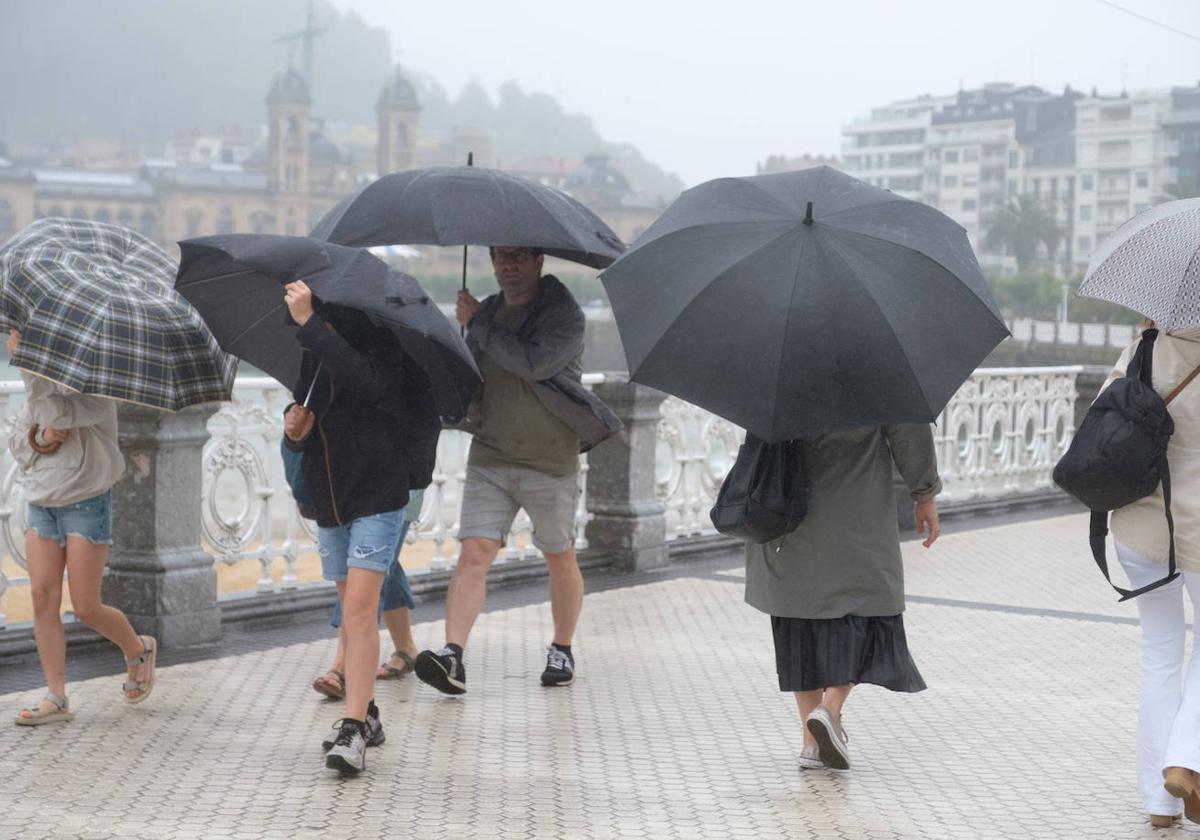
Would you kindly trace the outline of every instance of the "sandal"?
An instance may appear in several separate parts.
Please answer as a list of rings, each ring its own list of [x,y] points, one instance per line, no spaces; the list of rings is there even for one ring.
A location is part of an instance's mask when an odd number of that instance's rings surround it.
[[[376,680],[396,680],[401,679],[414,671],[415,665],[415,659],[403,651],[395,650],[389,659],[380,665],[376,675]],[[391,658],[400,658],[405,664],[403,668],[395,668],[389,664]]]
[[[43,699],[56,707],[56,711],[44,714],[40,713],[37,706],[22,710],[29,713],[28,717],[19,713],[14,720],[15,725],[34,727],[52,723],[73,721],[75,715],[69,709],[67,697],[58,695],[48,690]]]
[[[313,689],[319,693],[331,699],[338,700],[345,699],[345,680],[344,673],[336,669],[331,669],[325,674],[316,678],[312,684]],[[336,680],[329,680],[330,675],[334,676]]]
[[[140,636],[143,643],[143,652],[140,656],[132,658],[126,658],[126,665],[132,667],[147,665],[146,679],[142,680],[133,679],[125,681],[122,688],[126,702],[130,704],[137,704],[142,702],[150,695],[155,683],[155,670],[157,645],[154,637]],[[128,691],[139,691],[138,695],[130,698]]]

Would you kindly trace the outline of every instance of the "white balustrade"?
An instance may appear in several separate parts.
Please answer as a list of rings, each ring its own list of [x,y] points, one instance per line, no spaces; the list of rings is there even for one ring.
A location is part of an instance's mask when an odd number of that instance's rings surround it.
[[[218,562],[230,565],[253,559],[259,563],[257,592],[298,587],[297,558],[316,551],[315,524],[300,517],[285,479],[280,454],[283,410],[292,397],[284,387],[270,378],[238,378],[232,401],[223,404],[207,424],[211,437],[204,450],[201,510],[204,546]],[[432,542],[433,556],[429,566],[410,570],[411,576],[452,568],[457,560],[452,542],[456,535],[470,437],[465,433],[445,430],[440,438],[432,483],[425,493],[422,508],[406,538],[406,544]],[[24,572],[24,498],[18,469],[5,444],[0,460],[3,500],[0,504],[0,530],[6,558]],[[498,564],[541,555],[528,539],[533,527],[523,511],[515,522]],[[23,382],[0,382],[0,412],[7,435],[24,400]],[[578,548],[585,548],[584,528],[589,518],[586,497],[587,455],[581,457],[580,486],[576,518]],[[0,599],[9,588],[29,586],[29,576],[9,574],[0,563]],[[585,374],[584,385],[590,387],[604,381],[604,374]],[[271,573],[278,563],[283,565],[280,580],[275,584]],[[0,604],[0,629],[7,624]]]
[[[1052,468],[1069,444],[1073,431],[1076,379],[1082,367],[1041,368],[979,369],[959,390],[939,418],[934,437],[944,489],[943,500],[951,502],[1010,496],[1049,488]],[[707,515],[744,435],[741,429],[693,405],[669,396],[662,404],[656,462],[659,496],[667,511],[668,540],[714,532]]]
[[[1138,332],[1137,327],[1126,324],[1084,324],[1072,322],[1041,321],[1024,318],[1018,318],[1007,323],[1014,341],[1021,343],[1055,344],[1072,346],[1109,347],[1123,349],[1133,342]]]

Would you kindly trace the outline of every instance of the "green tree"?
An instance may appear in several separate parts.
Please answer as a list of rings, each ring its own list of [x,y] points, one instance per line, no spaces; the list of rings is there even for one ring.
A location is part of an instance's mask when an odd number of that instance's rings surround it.
[[[984,242],[987,247],[994,250],[1007,249],[1016,258],[1018,273],[1024,273],[1035,263],[1039,246],[1045,246],[1048,257],[1052,261],[1063,236],[1063,232],[1054,216],[1036,197],[1021,194],[1013,199],[992,217]]]

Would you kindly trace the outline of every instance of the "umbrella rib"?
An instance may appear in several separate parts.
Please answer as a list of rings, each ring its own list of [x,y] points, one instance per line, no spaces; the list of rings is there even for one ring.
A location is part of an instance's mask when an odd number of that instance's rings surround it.
[[[269,309],[262,315],[235,336],[229,340],[230,346],[239,341],[260,324],[272,315],[278,313],[281,309],[285,307],[285,304],[279,304]]]
[[[215,281],[228,279],[249,274],[256,274],[261,273],[256,269],[245,268],[237,271],[205,277],[195,280],[189,280],[184,284],[184,288],[188,288]]]

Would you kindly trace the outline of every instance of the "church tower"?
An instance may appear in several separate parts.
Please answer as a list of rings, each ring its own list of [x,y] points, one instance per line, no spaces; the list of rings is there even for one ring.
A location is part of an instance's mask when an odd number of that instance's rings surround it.
[[[416,91],[398,65],[381,91],[376,104],[378,119],[377,166],[379,176],[413,167],[415,160],[414,152],[416,144],[420,108]]]
[[[309,130],[311,107],[311,99],[308,87],[302,75],[294,68],[290,67],[273,81],[267,99],[269,114],[268,147],[269,185],[272,191],[284,193],[304,193],[308,191]]]

